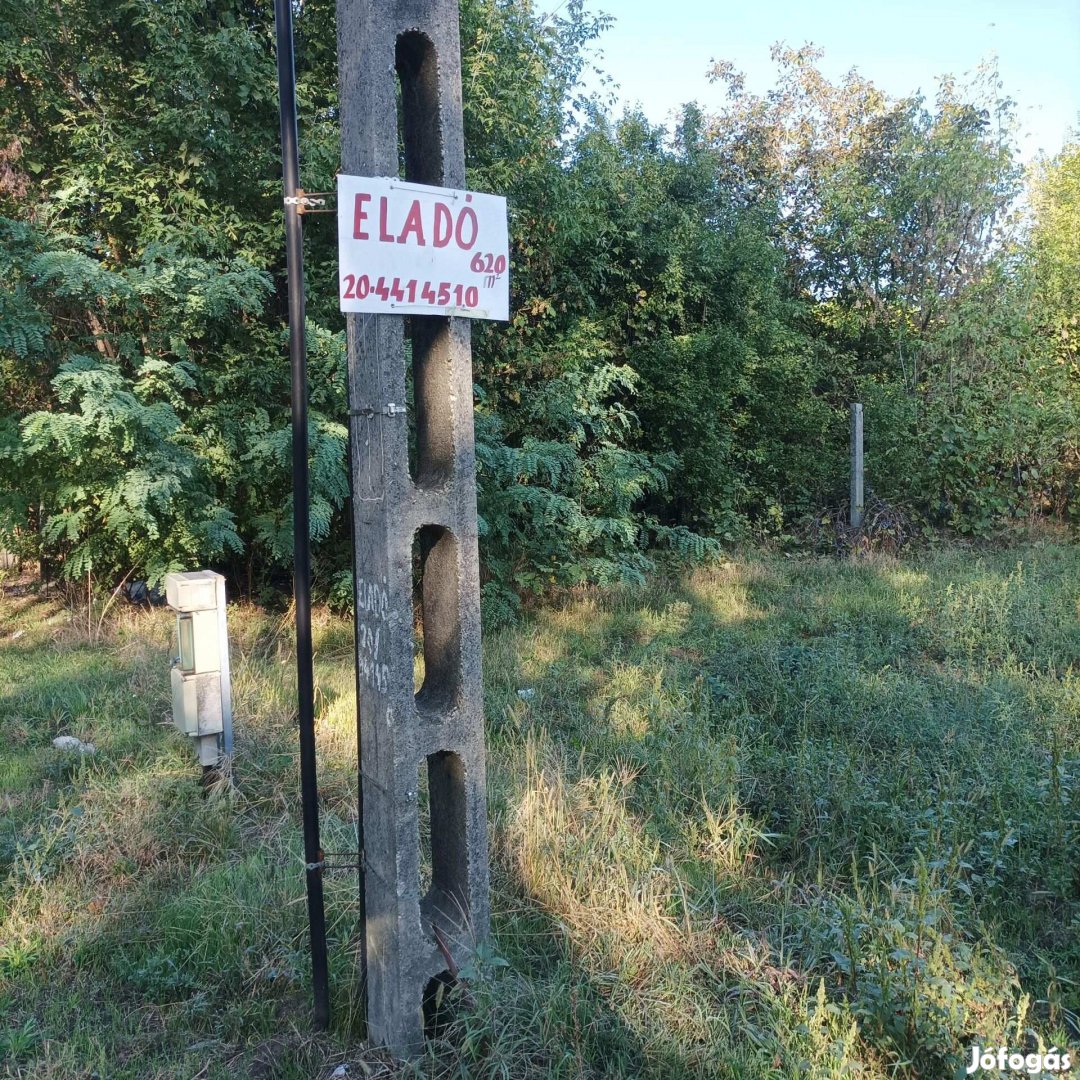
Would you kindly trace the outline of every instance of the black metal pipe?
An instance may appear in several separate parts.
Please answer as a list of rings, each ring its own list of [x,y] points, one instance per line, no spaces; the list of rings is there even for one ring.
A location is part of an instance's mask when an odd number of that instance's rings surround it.
[[[294,590],[296,622],[297,678],[301,798],[311,950],[315,1028],[325,1030],[329,1023],[329,987],[317,787],[312,648],[307,393],[303,251],[300,207],[296,200],[299,187],[299,165],[293,34],[291,0],[274,0],[282,154],[289,312],[293,456]]]

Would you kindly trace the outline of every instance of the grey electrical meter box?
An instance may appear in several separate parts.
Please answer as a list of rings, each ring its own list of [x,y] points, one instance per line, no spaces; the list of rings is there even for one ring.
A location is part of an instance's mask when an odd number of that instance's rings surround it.
[[[211,571],[168,574],[166,578],[166,602],[177,612],[177,653],[171,670],[173,723],[183,733],[194,738],[200,763],[205,766],[219,766],[222,756],[232,757],[232,708],[226,611],[225,578]]]

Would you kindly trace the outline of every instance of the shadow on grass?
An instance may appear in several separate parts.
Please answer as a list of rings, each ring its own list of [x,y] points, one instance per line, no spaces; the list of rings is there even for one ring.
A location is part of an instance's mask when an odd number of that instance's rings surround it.
[[[80,644],[75,634],[56,635],[32,624],[33,610],[26,609],[28,644],[0,645],[0,767],[4,816],[0,842],[0,1054],[19,1052],[9,1063],[41,1078],[247,1075],[311,1078],[340,1046],[332,1036],[316,1041],[303,1034],[310,1006],[299,816],[290,794],[295,775],[272,758],[285,746],[295,755],[295,738],[286,709],[252,719],[237,744],[250,758],[245,784],[229,798],[203,792],[190,749],[168,724],[168,654],[156,615],[145,627],[129,616],[102,648]],[[96,743],[93,757],[63,755],[49,744],[59,732]],[[356,912],[345,908],[331,915],[331,932],[340,943],[350,939]],[[257,707],[258,691],[244,690],[240,708]],[[270,637],[252,634],[268,650]]]
[[[1070,930],[1080,912],[1068,837],[1076,804],[1077,685],[1070,658],[1077,643],[1075,559],[1050,551],[1049,569],[1031,552],[1026,573],[1008,551],[981,565],[958,555],[931,560],[928,573],[886,559],[859,564],[769,561],[730,572],[709,570],[633,593],[584,596],[544,614],[489,660],[488,713],[494,753],[511,757],[536,736],[549,737],[584,815],[597,814],[597,786],[621,777],[618,801],[634,819],[630,830],[649,853],[625,887],[641,890],[651,862],[686,886],[680,899],[687,941],[707,919],[720,919],[758,936],[784,976],[800,984],[825,976],[832,1000],[850,1005],[866,1039],[864,1065],[881,1055],[931,1070],[959,1062],[968,1035],[1004,1031],[1018,1005],[1014,966],[1037,1005],[1033,1013],[1053,1038],[1070,1038],[1080,954]],[[553,887],[556,871],[519,873],[516,884],[582,954],[581,966],[607,993],[626,976],[609,957],[588,955],[612,909]],[[583,837],[557,817],[547,822],[550,833],[572,840],[549,851],[548,866],[569,860],[579,883],[631,863],[632,843],[615,830]],[[710,878],[701,842],[702,820],[727,822],[727,849],[755,837],[744,862]],[[924,934],[904,920],[922,905],[948,930]],[[878,966],[862,981],[883,998],[879,1008],[854,989],[856,974],[866,964]],[[843,919],[862,913],[865,945],[844,938]],[[718,1004],[741,992],[737,974],[717,980]],[[942,1004],[930,984],[947,984],[957,1004]],[[578,860],[574,845],[591,849],[592,867]],[[520,811],[522,789],[502,796]],[[567,918],[574,903],[593,911]]]
[[[1013,968],[1034,1003],[1027,1020],[1053,1039],[1067,1037],[1080,975],[1080,910],[1073,857],[1079,800],[1075,552],[900,562],[758,561],[698,571],[634,591],[583,594],[487,641],[485,657],[493,822],[495,943],[510,965],[481,971],[468,987],[473,1002],[421,1070],[429,1075],[829,1076],[857,1066],[866,1075],[942,1075],[970,1035],[1007,1037],[1020,999]],[[36,1021],[40,1039],[24,1061],[40,1075],[194,1075],[210,1061],[209,1075],[319,1075],[326,1060],[346,1060],[355,1029],[350,881],[333,883],[335,996],[344,1015],[335,1036],[314,1043],[299,1037],[307,1000],[307,959],[294,785],[292,707],[279,627],[239,626],[237,672],[246,711],[248,772],[235,801],[208,802],[198,794],[185,748],[152,720],[165,695],[155,656],[34,645],[0,647],[0,736],[17,780],[2,792],[16,838],[7,853],[0,992],[16,1022]],[[350,673],[336,670],[322,697],[323,747],[331,794],[325,832],[346,850],[355,763],[348,754]],[[67,732],[99,743],[97,759],[50,776],[50,737]],[[320,638],[332,663],[351,663],[348,629],[327,624]],[[73,1010],[94,1020],[75,1036],[65,1034]]]

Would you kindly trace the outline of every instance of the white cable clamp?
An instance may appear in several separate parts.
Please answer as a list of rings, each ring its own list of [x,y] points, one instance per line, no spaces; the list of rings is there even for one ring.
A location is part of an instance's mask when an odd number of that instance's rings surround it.
[[[371,418],[377,415],[382,415],[390,417],[399,416],[404,416],[407,412],[407,407],[404,405],[399,405],[391,402],[377,410],[369,406],[349,411],[350,416],[366,418]]]

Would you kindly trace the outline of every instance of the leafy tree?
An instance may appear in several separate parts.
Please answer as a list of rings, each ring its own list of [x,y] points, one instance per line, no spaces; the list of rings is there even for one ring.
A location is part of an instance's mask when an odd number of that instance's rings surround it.
[[[1058,514],[1069,513],[1075,519],[1078,513],[1076,496],[1080,483],[1080,143],[1073,140],[1052,160],[1037,163],[1032,179],[1032,204],[1035,217],[1027,266],[1033,285],[1035,318],[1048,343],[1046,369],[1054,375],[1058,387],[1043,400],[1051,415],[1062,415],[1062,423],[1069,425],[1067,435],[1062,438],[1055,474],[1045,476],[1044,487]]]
[[[778,68],[777,87],[761,98],[750,94],[730,65],[716,65],[712,75],[729,90],[729,107],[710,119],[711,133],[726,176],[738,180],[747,174],[747,159],[754,149],[762,154],[754,172],[741,181],[752,189],[743,198],[769,199],[781,210],[775,227],[800,286],[819,299],[835,298],[872,318],[895,307],[926,331],[946,302],[976,280],[1005,237],[1022,175],[1014,157],[1012,101],[1002,97],[995,69],[982,68],[968,85],[943,77],[932,108],[918,95],[893,101],[855,70],[834,85],[815,66],[822,52],[808,46],[797,50],[777,46],[772,53]]]
[[[517,595],[566,584],[639,578],[658,545],[692,555],[756,528],[785,533],[792,518],[843,496],[847,402],[865,398],[874,487],[928,517],[974,532],[1014,515],[1068,510],[1076,479],[1076,146],[1038,171],[1030,246],[1019,243],[1013,210],[1020,176],[1010,142],[1011,107],[990,70],[969,86],[943,79],[935,99],[890,99],[855,72],[833,85],[819,73],[815,51],[777,49],[777,88],[752,96],[729,64],[716,66],[729,100],[715,116],[690,106],[671,130],[631,113],[609,120],[602,97],[579,89],[594,43],[609,22],[573,0],[554,16],[539,16],[527,0],[461,0],[468,183],[509,197],[512,244],[512,314],[508,325],[474,327],[482,554],[490,609],[509,613]],[[291,556],[289,387],[272,18],[268,0],[67,0],[45,7],[0,0],[0,534],[5,545],[58,560],[69,575],[147,573],[212,561],[246,575],[249,588],[282,575]],[[328,217],[311,219],[307,240],[313,537],[320,580],[339,580],[348,562],[345,347],[336,298],[336,239]],[[295,13],[303,186],[329,191],[340,159],[334,12],[332,0],[308,0]]]
[[[872,483],[879,493],[961,531],[984,532],[1004,517],[1061,507],[1061,499],[1047,497],[1047,482],[1071,444],[1068,433],[1075,419],[1069,393],[1047,364],[1018,250],[1016,200],[1022,179],[1012,143],[1012,108],[992,67],[981,70],[968,85],[943,77],[932,105],[919,96],[892,101],[854,70],[836,85],[823,78],[816,65],[820,52],[777,48],[778,85],[765,96],[750,95],[730,65],[717,65],[713,75],[729,87],[729,105],[710,121],[709,132],[720,173],[748,206],[776,206],[770,232],[786,254],[786,268],[797,289],[812,303],[811,334],[819,345],[818,391],[865,400]]]
[[[183,421],[198,393],[199,372],[187,342],[194,339],[214,340],[233,317],[260,310],[267,286],[265,275],[243,264],[208,266],[205,261],[153,246],[130,268],[112,269],[84,242],[7,222],[2,250],[13,303],[1,324],[9,346],[0,389],[8,406],[21,405],[22,422],[8,425],[2,452],[18,482],[4,500],[5,532],[34,528],[43,550],[63,559],[68,576],[82,576],[91,568],[111,574],[137,568],[155,578],[195,557],[218,557],[241,546],[231,511],[220,501]]]
[[[12,466],[3,497],[5,533],[62,560],[65,573],[80,574],[90,560],[101,573],[130,568],[155,576],[175,565],[233,557],[244,541],[275,559],[286,557],[275,526],[287,472],[267,446],[287,433],[288,371],[283,348],[280,233],[272,22],[268,5],[238,2],[206,7],[181,0],[161,4],[127,0],[91,5],[75,0],[43,9],[17,4],[0,7],[0,107],[8,140],[0,189],[5,300],[0,316],[0,393],[4,452]],[[342,435],[314,411],[315,535],[327,533],[332,509],[342,504]],[[335,448],[333,469],[326,469],[327,445]],[[274,460],[274,478],[257,465]]]
[[[1053,159],[1040,161],[1034,168],[1032,180],[1032,204],[1035,217],[1031,240],[1032,269],[1040,305],[1045,318],[1060,334],[1062,343],[1076,360],[1076,333],[1070,329],[1080,325],[1080,142],[1072,141]]]
[[[785,280],[782,255],[768,239],[768,208],[747,209],[723,182],[698,109],[689,108],[673,137],[630,114],[612,129],[598,121],[577,140],[574,164],[584,190],[593,192],[590,219],[602,233],[584,238],[574,262],[588,266],[591,250],[607,252],[609,261],[598,266],[588,292],[605,316],[608,338],[642,378],[636,409],[641,419],[641,445],[651,453],[678,452],[679,461],[665,496],[652,502],[665,519],[732,540],[748,518],[761,519],[771,507],[805,508],[826,495],[840,458],[820,453],[823,438],[828,445],[832,408],[821,392],[822,379],[813,344],[802,331],[803,308]]]

